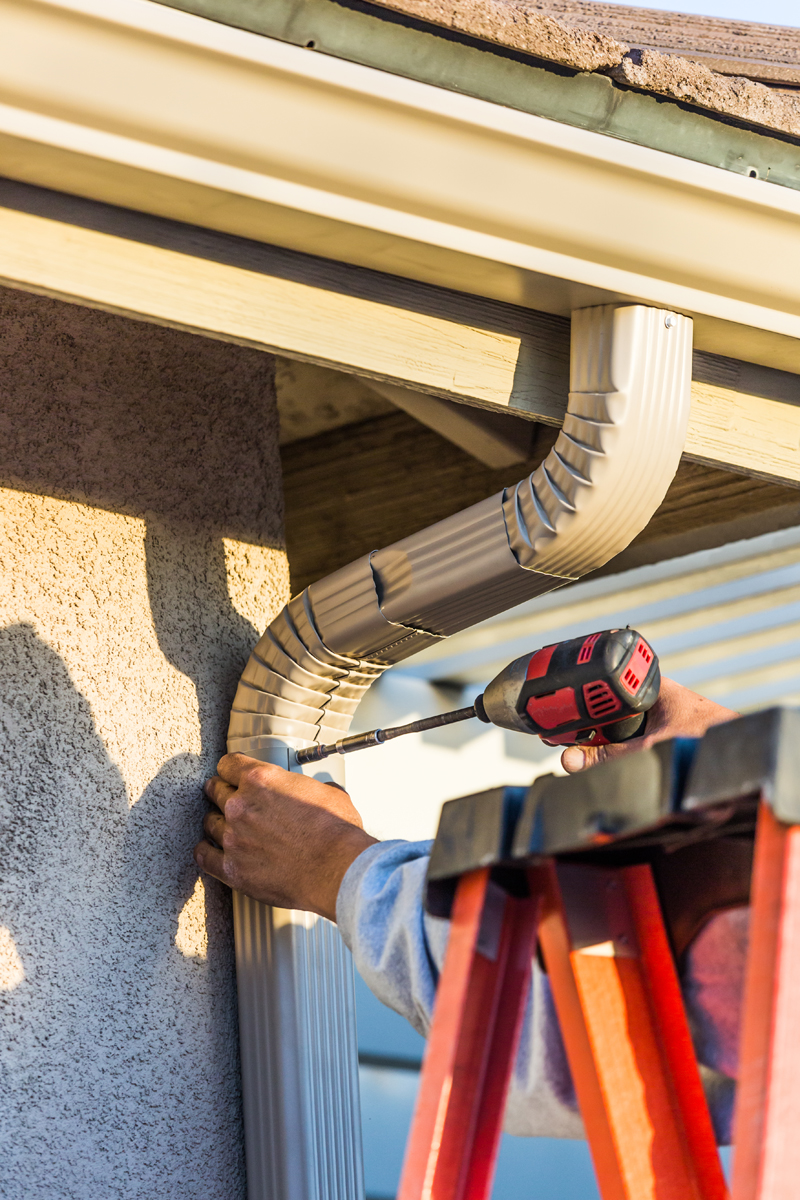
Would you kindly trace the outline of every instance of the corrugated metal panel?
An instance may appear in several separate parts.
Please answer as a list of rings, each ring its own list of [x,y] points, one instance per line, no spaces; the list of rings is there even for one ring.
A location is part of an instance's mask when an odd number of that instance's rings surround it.
[[[665,675],[724,704],[744,711],[777,702],[800,703],[800,529],[795,528],[585,583],[523,605],[454,637],[399,669],[432,680],[481,685],[511,659],[540,644],[607,627],[634,625],[655,644]]]
[[[235,892],[233,896],[241,1036],[252,1052],[242,1057],[242,1080],[247,1102],[244,1107],[249,1194],[295,1200],[335,1200],[363,1195],[363,1186],[352,959],[333,924],[313,914],[273,909]],[[292,1003],[281,1002],[279,991],[291,979]],[[350,997],[350,1002],[331,1003],[331,996]]]

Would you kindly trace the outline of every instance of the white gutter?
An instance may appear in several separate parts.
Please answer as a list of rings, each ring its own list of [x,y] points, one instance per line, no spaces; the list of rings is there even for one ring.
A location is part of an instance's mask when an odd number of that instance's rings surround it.
[[[259,641],[243,673],[230,718],[227,749],[343,784],[342,759],[298,767],[295,749],[342,739],[364,692],[386,668],[451,635],[605,564],[635,537],[659,506],[678,466],[689,416],[691,375],[691,321],[655,308],[607,306],[573,313],[569,411],[553,450],[535,472],[517,485],[382,550],[367,555],[312,585],[288,604]],[[346,1020],[349,997],[341,949],[321,921],[310,923],[307,915],[280,913],[238,894],[234,902],[249,1200],[317,1200],[321,1177],[326,1195],[356,1200],[358,1131],[352,1101],[356,1050]],[[316,970],[308,972],[310,927],[315,930],[311,955]],[[340,1148],[334,1162],[327,1157],[331,1143]],[[318,1113],[327,1123],[321,1137]]]
[[[0,72],[0,171],[14,178],[421,280],[565,315],[573,308],[624,298],[694,315],[696,348],[797,370],[800,332],[800,196],[796,192],[240,31],[143,0],[0,0],[4,44]]]

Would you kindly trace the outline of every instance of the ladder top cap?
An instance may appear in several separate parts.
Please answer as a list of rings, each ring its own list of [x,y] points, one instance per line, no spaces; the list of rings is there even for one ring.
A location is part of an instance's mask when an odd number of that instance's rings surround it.
[[[488,866],[494,868],[494,877],[511,891],[518,887],[525,867],[545,857],[556,856],[603,863],[640,861],[662,848],[713,838],[753,834],[759,797],[769,803],[777,819],[790,824],[800,824],[800,708],[776,707],[742,717],[709,729],[703,738],[667,740],[572,776],[547,775],[535,780],[530,788],[501,787],[450,801],[444,806],[431,855],[426,884],[426,907],[433,915],[448,916],[458,878],[466,872]]]
[[[509,859],[514,831],[527,791],[525,787],[508,786],[495,788],[449,801],[443,806],[426,876],[426,909],[433,915],[449,917],[457,880],[465,872],[487,866],[495,866]]]
[[[762,796],[769,803],[778,819],[788,823],[800,823],[800,708],[775,707],[746,715],[709,729],[702,740],[689,772],[682,807],[685,811]]]
[[[697,745],[696,739],[673,739],[608,762],[574,775],[562,777],[547,775],[535,780],[525,799],[512,844],[512,858],[517,861],[556,854],[595,850],[606,851],[611,844],[624,843],[644,831],[655,831],[680,809],[680,798],[690,761]]]

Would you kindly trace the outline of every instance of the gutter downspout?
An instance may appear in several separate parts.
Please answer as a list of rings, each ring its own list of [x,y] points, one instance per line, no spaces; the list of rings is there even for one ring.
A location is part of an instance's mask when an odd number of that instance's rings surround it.
[[[293,764],[295,749],[344,737],[363,693],[385,669],[445,637],[582,576],[606,563],[633,540],[657,510],[677,469],[686,436],[690,403],[692,321],[685,317],[640,305],[607,305],[573,312],[569,406],[563,428],[546,460],[522,482],[397,543],[363,557],[312,585],[288,603],[259,641],[243,673],[231,714],[227,748],[340,784],[345,780],[341,757],[300,768]],[[363,1195],[352,967],[336,928],[314,915],[271,909],[237,893],[234,900],[246,1152],[249,1200],[356,1200]]]

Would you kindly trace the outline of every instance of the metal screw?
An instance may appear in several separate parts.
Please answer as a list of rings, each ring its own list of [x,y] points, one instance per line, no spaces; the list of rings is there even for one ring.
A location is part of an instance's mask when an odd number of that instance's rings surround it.
[[[675,327],[677,323],[677,319],[676,315],[672,313],[668,313],[665,317],[664,324],[667,329],[671,329]]]

